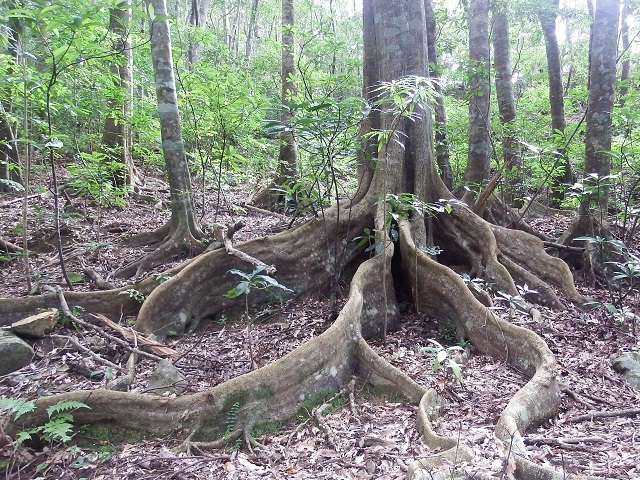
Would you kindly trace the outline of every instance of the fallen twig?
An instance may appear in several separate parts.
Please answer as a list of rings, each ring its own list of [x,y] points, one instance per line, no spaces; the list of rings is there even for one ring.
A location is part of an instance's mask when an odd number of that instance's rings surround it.
[[[116,331],[128,341],[135,341],[140,347],[149,349],[158,355],[162,355],[170,358],[174,361],[179,358],[179,353],[167,346],[143,336],[139,333],[124,327],[112,321],[103,315],[99,314],[95,314],[94,317],[95,318],[105,325]],[[143,355],[147,356],[156,360],[160,360],[160,358],[145,352],[139,352]]]
[[[101,336],[118,344],[129,350],[130,352],[142,355],[157,361],[161,360],[162,358],[158,356],[141,350],[132,346],[126,341],[112,335],[106,332],[98,326],[78,318],[72,314],[67,303],[62,290],[59,286],[53,287],[47,286],[44,288],[57,294],[64,314],[66,316],[76,323],[94,331]],[[149,345],[159,345],[159,346],[167,349],[167,352],[173,352],[177,357],[178,353],[153,341],[145,338]],[[141,344],[146,343],[141,340],[145,337],[136,334],[137,339]],[[129,339],[133,338],[133,334],[128,331]],[[116,329],[121,333],[126,330]],[[107,318],[107,321],[117,325],[109,320]]]
[[[112,283],[107,281],[99,274],[94,270],[90,268],[85,268],[83,271],[88,278],[94,282],[94,283],[99,289],[106,290],[114,289],[116,286]]]
[[[5,207],[6,207],[15,203],[18,203],[24,200],[24,196],[20,196],[19,198],[15,198],[15,199],[4,202],[0,204],[0,208]],[[41,195],[38,193],[36,194],[32,194],[27,196],[27,199],[36,198],[34,197],[38,197]]]
[[[640,408],[636,408],[632,409],[628,409],[612,411],[607,411],[591,412],[586,414],[568,418],[564,421],[567,423],[575,423],[585,421],[590,421],[596,418],[628,417],[640,415]]]
[[[88,355],[94,359],[98,362],[108,366],[118,371],[123,372],[124,370],[123,368],[103,358],[88,348],[80,344],[75,338],[70,336],[56,335],[51,335],[52,338],[58,338],[63,339],[71,343],[80,351]]]

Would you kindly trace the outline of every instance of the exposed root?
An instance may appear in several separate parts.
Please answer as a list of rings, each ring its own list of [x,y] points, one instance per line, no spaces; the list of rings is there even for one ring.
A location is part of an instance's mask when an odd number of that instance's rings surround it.
[[[286,231],[274,236],[259,238],[237,245],[237,249],[258,260],[277,267],[277,280],[283,285],[293,290],[296,295],[323,293],[334,278],[338,278],[346,266],[356,259],[362,250],[353,239],[367,227],[371,228],[371,205],[358,205],[350,210],[333,208],[326,211],[323,220],[313,220],[295,229]],[[238,300],[228,299],[224,295],[233,285],[233,278],[225,279],[224,275],[229,269],[247,270],[247,264],[239,258],[228,255],[222,248],[199,256],[178,274],[164,283],[148,297],[141,309],[136,326],[137,330],[163,337],[169,332],[182,333],[205,318],[213,318],[222,311],[236,304]],[[268,299],[268,292],[257,291],[251,294],[250,302],[259,303]]]
[[[149,254],[119,269],[114,275],[120,278],[137,277],[142,272],[149,269],[180,257],[193,256],[203,252],[206,248],[188,229],[179,229],[174,232]]]
[[[473,454],[462,439],[448,439],[437,436],[431,430],[429,417],[437,406],[435,392],[426,390],[376,354],[366,343],[366,338],[382,333],[385,322],[395,315],[395,299],[391,277],[391,257],[395,248],[399,249],[406,284],[410,285],[416,309],[443,323],[454,326],[459,337],[470,341],[476,349],[523,371],[530,379],[508,403],[495,427],[495,436],[508,447],[511,460],[517,464],[516,478],[560,479],[563,475],[528,461],[523,436],[527,429],[555,415],[560,399],[554,357],[542,339],[530,330],[503,321],[474,297],[461,278],[449,268],[434,261],[414,245],[408,220],[399,222],[400,239],[398,245],[388,244],[383,253],[360,264],[352,280],[349,299],[330,328],[277,361],[200,393],[174,398],[106,391],[79,391],[38,399],[35,411],[19,419],[29,425],[46,421],[46,407],[63,400],[79,400],[92,408],[73,413],[79,423],[105,423],[158,436],[189,436],[191,445],[201,442],[217,442],[224,437],[225,419],[233,407],[236,424],[250,425],[259,420],[289,418],[307,401],[330,398],[335,392],[347,389],[356,375],[369,384],[387,387],[411,401],[420,403],[418,424],[426,440],[444,451],[441,456],[416,464],[410,471],[409,478],[430,478],[442,458],[457,463]],[[244,243],[241,248],[253,257],[277,265],[279,281],[301,293],[324,287],[333,275],[357,258],[360,250],[348,238],[368,224],[372,205],[354,206],[354,218],[331,210],[324,222],[311,222],[293,231]],[[509,271],[524,278],[538,274],[565,292],[572,294],[570,276],[548,272],[559,266],[542,253],[542,242],[527,235],[489,226],[464,208],[456,207],[445,233],[459,247],[467,247],[466,257],[478,272],[502,286],[516,290]],[[220,280],[228,268],[242,268],[239,259],[217,250],[201,256],[151,293],[140,313],[138,325],[142,330],[165,334],[196,317],[203,318],[232,305],[221,295],[230,287]],[[380,274],[386,272],[390,279],[381,289]],[[330,263],[337,257],[341,264]]]

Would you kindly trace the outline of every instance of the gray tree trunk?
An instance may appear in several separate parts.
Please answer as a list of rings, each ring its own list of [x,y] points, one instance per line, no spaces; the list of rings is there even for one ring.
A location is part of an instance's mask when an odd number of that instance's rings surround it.
[[[254,41],[258,34],[257,13],[258,15],[259,0],[253,0],[250,14],[248,30],[247,31],[247,36],[245,52],[245,58],[249,60],[253,51],[253,47]]]
[[[194,215],[192,200],[190,176],[186,159],[178,106],[171,48],[171,40],[165,0],[147,0],[153,7],[156,17],[165,17],[152,22],[151,48],[161,130],[162,147],[167,170],[170,189],[171,207],[171,231],[183,229],[194,232],[198,230]]]
[[[191,7],[189,17],[189,23],[196,28],[206,28],[207,14],[209,4],[208,0],[191,0]],[[200,60],[201,52],[203,45],[199,42],[195,41],[189,45],[188,56],[188,64],[194,64]]]
[[[469,189],[463,196],[463,200],[468,203],[477,196],[482,184],[488,180],[490,171],[490,140],[489,133],[490,125],[489,121],[490,87],[490,61],[488,0],[471,0],[469,12],[469,49],[471,76],[469,88],[470,93],[469,112],[469,148],[467,165],[464,176],[464,183]]]
[[[620,79],[621,85],[619,93],[619,104],[623,107],[629,88],[631,64],[629,48],[630,48],[629,27],[629,17],[632,17],[633,9],[632,0],[624,0],[624,5],[622,10],[620,35],[622,42],[622,52],[623,56]]]
[[[294,0],[282,0],[282,65],[281,70],[283,110],[281,119],[284,124],[288,123],[292,119],[289,106],[292,102],[292,98],[297,92],[294,80],[296,73],[294,54],[293,50],[294,46],[294,37],[292,29],[294,25]],[[294,134],[290,131],[282,133],[279,157],[279,169],[278,178],[275,184],[280,185],[286,182],[295,179],[297,174],[297,149]]]
[[[552,135],[554,139],[555,151],[555,165],[560,172],[552,177],[550,200],[552,205],[558,207],[564,199],[566,186],[573,183],[573,175],[571,166],[564,152],[564,136],[566,125],[560,55],[556,31],[556,22],[559,0],[548,0],[539,10],[538,15],[545,39],[548,75],[550,105],[552,125]]]
[[[617,42],[620,7],[619,0],[598,0],[596,7],[592,33],[590,57],[590,83],[588,107],[586,121],[585,154],[585,174],[597,174],[600,180],[610,174],[610,166],[611,160],[608,152],[611,148],[612,130],[612,114],[615,98],[617,47]],[[608,190],[607,181],[601,181],[597,195],[590,196],[592,200],[596,200],[603,220],[606,219],[608,200]],[[585,209],[590,206],[582,204]]]
[[[124,175],[115,179],[119,186],[127,185],[133,189],[136,175],[131,152],[132,140],[131,124],[133,89],[132,78],[133,63],[131,45],[129,34],[132,13],[128,0],[123,0],[115,8],[110,9],[110,31],[113,36],[112,47],[114,55],[110,70],[114,83],[115,91],[113,95],[109,95],[107,101],[109,111],[105,120],[102,141],[102,145],[107,155],[125,166]]]
[[[506,164],[505,173],[506,181],[505,196],[508,203],[521,207],[522,189],[522,162],[516,124],[516,106],[513,93],[511,63],[510,59],[509,24],[507,14],[507,5],[504,3],[500,5],[495,5],[492,19],[494,58],[495,79],[496,93],[500,118],[503,127],[502,142],[503,160]]]
[[[424,0],[425,14],[427,32],[428,48],[429,76],[435,80],[435,87],[437,95],[435,105],[435,146],[436,162],[440,171],[440,175],[446,187],[452,191],[454,181],[453,172],[450,164],[449,145],[446,128],[446,115],[441,86],[439,81],[440,75],[438,64],[436,42],[436,20],[432,0]]]

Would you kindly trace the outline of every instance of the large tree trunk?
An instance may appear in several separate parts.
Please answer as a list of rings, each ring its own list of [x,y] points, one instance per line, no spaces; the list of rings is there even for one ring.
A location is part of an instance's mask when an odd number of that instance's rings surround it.
[[[165,0],[148,0],[158,20],[152,20],[151,48],[161,131],[162,146],[170,188],[171,216],[169,223],[157,231],[138,235],[131,243],[138,244],[161,243],[151,254],[124,267],[117,272],[118,276],[124,277],[136,275],[142,270],[159,264],[176,255],[187,255],[201,252],[204,248],[199,241],[203,237],[196,219],[193,208],[190,178],[181,130],[171,49],[171,40]]]
[[[611,234],[606,228],[608,213],[609,179],[611,160],[608,152],[611,150],[612,130],[612,115],[615,99],[617,44],[619,12],[619,0],[599,0],[594,13],[594,22],[591,29],[589,100],[587,110],[585,144],[585,185],[587,189],[581,201],[577,218],[562,236],[559,242],[568,245],[574,242],[576,238],[585,236],[611,239]],[[629,260],[624,252],[620,252],[613,242],[605,242],[600,249],[586,243],[586,253],[579,259],[568,257],[568,261],[580,268],[585,269],[593,281],[598,280],[604,284],[608,283],[610,278],[608,263],[613,261],[622,262]]]
[[[510,52],[509,24],[507,14],[507,5],[505,3],[492,6],[494,10],[492,21],[493,35],[494,61],[496,93],[501,123],[503,128],[502,137],[502,146],[503,160],[506,165],[506,182],[505,195],[507,203],[518,207],[522,206],[522,185],[523,181],[521,152],[515,123],[516,117],[516,106],[513,94]]]
[[[346,200],[325,211],[323,217],[277,235],[240,244],[236,248],[277,268],[277,281],[301,294],[324,293],[336,271],[352,281],[347,301],[332,327],[274,363],[196,394],[174,398],[106,391],[79,391],[37,400],[36,410],[20,418],[24,425],[41,424],[46,418],[46,407],[65,399],[80,400],[92,408],[74,412],[74,420],[81,423],[101,423],[154,434],[209,440],[222,437],[225,429],[224,419],[234,404],[239,405],[235,422],[241,430],[259,420],[289,418],[305,401],[346,386],[355,375],[363,383],[391,386],[409,401],[419,404],[418,427],[431,447],[437,447],[427,419],[437,393],[419,385],[374,352],[366,340],[383,334],[398,316],[395,287],[407,288],[416,310],[453,327],[461,339],[469,340],[479,352],[495,357],[525,372],[531,380],[511,399],[495,426],[495,436],[510,447],[520,478],[562,478],[561,474],[527,461],[522,434],[529,427],[554,415],[560,403],[554,358],[542,339],[530,331],[503,321],[476,298],[462,280],[445,262],[451,262],[472,276],[484,277],[502,291],[516,295],[515,281],[529,284],[539,292],[534,300],[561,307],[551,286],[558,288],[572,301],[581,301],[565,264],[545,254],[541,241],[525,233],[490,225],[456,201],[450,211],[429,219],[393,200],[403,193],[414,193],[416,201],[429,202],[453,198],[436,173],[429,106],[417,105],[413,121],[399,116],[389,103],[374,111],[371,122],[394,134],[392,138],[375,146],[373,168],[368,168],[356,200]],[[166,282],[151,291],[141,309],[135,328],[163,336],[183,330],[240,302],[222,295],[233,286],[224,273],[231,268],[243,269],[243,261],[219,249],[195,259]],[[409,88],[423,86],[415,76],[428,71],[425,9],[423,1],[398,1],[390,10],[387,0],[364,1],[366,92],[380,94],[380,82],[402,82]],[[370,258],[352,239],[362,234],[364,228],[375,229],[382,249]],[[407,478],[429,478],[440,457],[435,454],[411,466]],[[421,245],[430,236],[445,250],[438,263],[421,250]],[[446,448],[473,461],[463,439],[445,439]],[[266,297],[252,294],[252,302],[264,301]],[[391,262],[395,255],[397,268],[392,273]],[[396,221],[389,222],[387,213],[393,213]],[[529,310],[538,319],[536,309]]]
[[[131,189],[135,186],[136,174],[131,151],[132,141],[131,123],[133,90],[132,78],[133,60],[129,34],[132,12],[127,0],[123,0],[115,8],[110,9],[109,22],[109,28],[113,36],[112,49],[115,55],[110,67],[115,91],[107,98],[108,111],[103,132],[102,147],[110,158],[123,164],[123,174],[115,179],[118,186],[128,185]]]
[[[559,0],[549,0],[539,10],[538,15],[545,39],[548,75],[550,104],[552,125],[551,133],[555,147],[555,154],[554,169],[560,171],[552,177],[551,192],[550,197],[552,206],[557,208],[564,199],[564,193],[568,185],[572,184],[573,176],[570,163],[564,152],[564,136],[566,125],[564,102],[564,94],[560,56],[556,30],[556,22]]]
[[[490,119],[489,115],[490,97],[490,83],[489,79],[490,65],[489,32],[488,0],[471,0],[469,11],[469,58],[471,70],[469,112],[469,147],[467,165],[464,176],[464,184],[468,189],[463,196],[463,200],[467,203],[472,202],[482,188],[482,184],[489,179],[490,167]]]

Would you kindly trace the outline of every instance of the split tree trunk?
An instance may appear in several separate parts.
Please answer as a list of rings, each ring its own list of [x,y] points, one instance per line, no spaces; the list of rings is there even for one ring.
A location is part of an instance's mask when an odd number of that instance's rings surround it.
[[[555,147],[554,158],[555,156],[554,167],[561,172],[552,177],[552,183],[550,187],[550,200],[553,207],[558,208],[564,199],[567,186],[573,184],[573,175],[570,163],[564,152],[564,137],[566,126],[564,103],[564,92],[562,80],[562,73],[559,48],[556,31],[556,22],[559,0],[546,0],[549,2],[542,5],[538,15],[544,35],[546,49],[552,129],[551,133]]]
[[[506,183],[504,190],[506,203],[518,207],[522,206],[522,196],[523,182],[521,154],[516,124],[516,105],[513,94],[512,75],[510,56],[510,47],[509,24],[507,14],[507,3],[493,5],[494,11],[492,20],[494,59],[496,94],[501,122],[503,130],[502,135],[502,146],[503,160],[506,165],[505,171]]]

